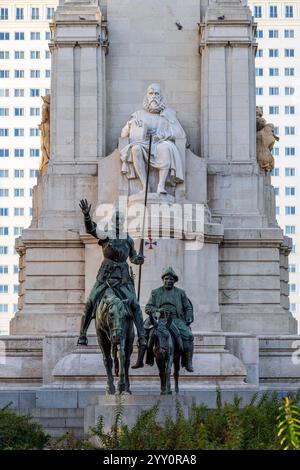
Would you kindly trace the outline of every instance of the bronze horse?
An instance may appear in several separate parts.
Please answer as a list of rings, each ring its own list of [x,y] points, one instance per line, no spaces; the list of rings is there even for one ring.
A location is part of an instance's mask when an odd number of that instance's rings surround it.
[[[96,309],[95,316],[95,324],[98,343],[102,351],[104,364],[107,374],[107,394],[116,394],[116,389],[114,384],[113,367],[114,366],[115,374],[119,378],[117,390],[121,394],[131,394],[129,378],[129,372],[130,358],[133,351],[134,333],[133,324],[133,320],[126,303],[118,298],[115,294],[112,289],[108,289]]]
[[[179,394],[179,387],[178,383],[179,379],[180,360],[182,349],[180,344],[175,341],[170,329],[172,322],[172,317],[170,316],[166,319],[162,317],[156,318],[151,315],[149,318],[153,326],[153,328],[150,333],[149,339],[146,363],[152,366],[155,359],[159,372],[161,387],[161,395],[172,395],[171,386],[171,374],[172,366],[174,363],[174,373],[175,393]]]

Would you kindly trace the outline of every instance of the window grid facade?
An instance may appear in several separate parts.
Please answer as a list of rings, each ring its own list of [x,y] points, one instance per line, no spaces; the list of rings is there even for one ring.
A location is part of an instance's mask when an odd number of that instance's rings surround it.
[[[49,23],[60,0],[40,0],[36,2],[19,2],[15,0],[1,0],[0,5],[0,285],[8,285],[8,293],[1,294],[0,305],[0,334],[4,332],[8,333],[9,320],[15,312],[18,299],[17,291],[18,277],[18,256],[14,249],[14,239],[29,225],[32,213],[32,188],[36,183],[40,157],[40,132],[38,126],[41,120],[41,115],[40,111],[42,104],[41,98],[50,87],[51,63],[49,49],[50,36]]]

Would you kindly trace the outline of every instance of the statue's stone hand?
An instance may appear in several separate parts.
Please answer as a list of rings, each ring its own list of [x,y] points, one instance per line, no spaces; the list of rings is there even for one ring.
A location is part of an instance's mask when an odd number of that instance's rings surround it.
[[[91,206],[92,205],[88,203],[87,199],[82,199],[79,204],[79,206],[81,209],[85,217],[90,215]]]

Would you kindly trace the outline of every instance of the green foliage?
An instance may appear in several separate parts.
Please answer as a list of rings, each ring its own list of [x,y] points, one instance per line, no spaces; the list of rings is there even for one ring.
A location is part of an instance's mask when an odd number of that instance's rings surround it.
[[[44,448],[49,438],[43,431],[40,425],[31,421],[31,416],[20,416],[18,415],[7,407],[4,407],[0,412],[0,450],[40,450]]]
[[[289,397],[285,397],[283,402],[279,408],[279,413],[277,417],[277,421],[278,436],[280,439],[280,443],[284,451],[285,450],[300,450],[300,409]]]
[[[234,397],[233,403],[223,403],[220,390],[217,391],[216,409],[209,409],[203,405],[198,406],[193,405],[189,411],[189,418],[185,417],[178,401],[174,419],[168,417],[162,422],[158,415],[159,409],[159,403],[149,410],[142,412],[133,427],[123,426],[121,413],[119,413],[110,432],[105,433],[102,416],[92,431],[93,436],[97,438],[101,449],[118,450],[137,450],[142,449],[149,450],[270,450],[281,449],[280,440],[283,436],[278,437],[276,422],[279,411],[282,407],[282,400],[276,393],[271,395],[267,393],[260,397],[256,394],[248,404],[243,406],[242,400],[239,396]],[[295,427],[293,436],[299,436],[299,428]],[[299,424],[294,415],[294,423]]]

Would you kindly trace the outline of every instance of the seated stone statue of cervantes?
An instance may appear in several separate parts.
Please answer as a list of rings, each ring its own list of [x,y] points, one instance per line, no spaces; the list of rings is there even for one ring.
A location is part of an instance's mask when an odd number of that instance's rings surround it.
[[[185,139],[186,135],[176,116],[176,112],[166,106],[166,101],[158,84],[151,84],[148,88],[143,104],[143,109],[133,113],[121,132],[121,137],[130,139],[128,145],[121,149],[122,173],[126,175],[128,179],[139,178],[142,187],[141,192],[144,192],[146,187],[146,171],[147,167],[149,143],[150,136],[152,133],[152,148],[150,162],[150,168],[155,168],[158,172],[158,179],[157,194],[166,194],[166,182],[170,182],[172,186],[183,182],[184,178],[182,161],[180,153],[176,143],[176,139]]]

